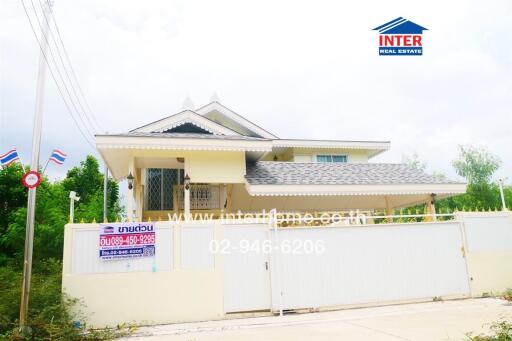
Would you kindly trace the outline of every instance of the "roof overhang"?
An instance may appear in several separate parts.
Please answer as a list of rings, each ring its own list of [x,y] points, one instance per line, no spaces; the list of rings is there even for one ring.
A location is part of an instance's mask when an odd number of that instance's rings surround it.
[[[354,141],[332,140],[314,140],[292,139],[277,139],[279,140],[272,140],[274,148],[299,148],[322,149],[351,149],[368,150],[369,157],[375,156],[385,151],[390,149],[390,141]]]
[[[264,140],[224,139],[222,136],[205,139],[201,138],[180,138],[141,136],[98,135],[96,135],[96,147],[105,162],[116,180],[120,180],[127,175],[128,167],[127,168],[128,160],[133,153],[136,153],[167,150],[172,151],[227,151],[253,153],[264,153],[272,150],[272,145],[270,140]]]
[[[150,149],[187,150],[218,151],[244,151],[265,152],[272,151],[272,146],[271,141],[265,140],[228,139],[223,139],[221,135],[217,138],[210,138],[206,139],[198,138],[182,138],[159,136],[132,136],[110,135],[96,135],[96,147],[99,149]]]
[[[453,184],[402,184],[380,185],[251,185],[247,181],[245,185],[248,192],[251,196],[338,196],[379,195],[408,195],[429,194],[434,193],[441,196],[447,196],[465,193],[467,185],[459,183]]]

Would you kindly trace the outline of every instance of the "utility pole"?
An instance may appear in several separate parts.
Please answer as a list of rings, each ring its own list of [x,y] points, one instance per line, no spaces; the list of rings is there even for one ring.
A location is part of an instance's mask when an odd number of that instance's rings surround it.
[[[45,5],[43,14],[48,17],[48,21],[42,19],[41,44],[41,51],[39,61],[39,67],[37,83],[32,143],[31,164],[30,166],[32,171],[38,171],[39,163],[41,136],[42,132],[43,112],[44,93],[46,77],[46,65],[45,56],[48,48],[47,39],[49,28],[49,22],[52,17],[51,12],[52,0]],[[36,188],[29,188],[28,193],[26,227],[24,254],[22,291],[20,309],[20,329],[22,330],[26,327],[31,277],[32,267],[34,228],[36,201]]]
[[[108,194],[108,167],[106,163],[105,162],[104,171],[104,184],[103,189],[104,193],[103,204],[103,222],[106,223],[108,218],[108,204],[107,200]]]

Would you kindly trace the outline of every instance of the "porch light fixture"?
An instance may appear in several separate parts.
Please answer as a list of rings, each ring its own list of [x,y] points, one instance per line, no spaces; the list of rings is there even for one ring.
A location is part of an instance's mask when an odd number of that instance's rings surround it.
[[[177,157],[176,159],[178,163],[184,163],[184,158],[182,157]]]
[[[435,193],[431,193],[431,204],[435,204],[437,195]]]
[[[128,189],[133,189],[133,186],[134,178],[131,172],[130,172],[128,176],[127,177],[128,185]]]
[[[184,178],[184,186],[186,190],[189,190],[190,186],[190,178],[188,174],[186,174]]]

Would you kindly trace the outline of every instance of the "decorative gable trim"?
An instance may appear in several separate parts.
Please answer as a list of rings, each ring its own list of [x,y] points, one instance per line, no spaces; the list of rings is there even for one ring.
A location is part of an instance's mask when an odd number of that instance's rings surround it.
[[[215,135],[219,135],[240,136],[240,134],[209,119],[200,115],[193,111],[189,110],[186,110],[179,113],[132,130],[131,132],[139,132],[152,133],[150,132],[160,133],[164,131],[187,123],[192,124]]]
[[[165,127],[160,128],[159,130],[153,131],[154,132],[162,133],[163,132],[183,125],[188,123],[193,125],[212,134],[217,135],[224,135],[213,129],[203,124],[198,123],[191,120],[184,120],[169,125]]]
[[[232,110],[217,102],[214,101],[196,110],[196,112],[204,117],[209,113],[213,111],[217,111],[218,112],[242,126],[264,138],[271,139],[277,139],[278,137],[274,135],[250,121],[246,119]]]

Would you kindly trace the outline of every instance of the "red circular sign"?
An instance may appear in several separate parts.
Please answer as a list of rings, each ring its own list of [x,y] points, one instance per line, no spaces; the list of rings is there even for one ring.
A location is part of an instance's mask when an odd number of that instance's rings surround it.
[[[38,172],[34,171],[30,171],[26,173],[25,173],[22,178],[22,184],[27,188],[34,188],[40,185],[41,181],[41,176]]]

